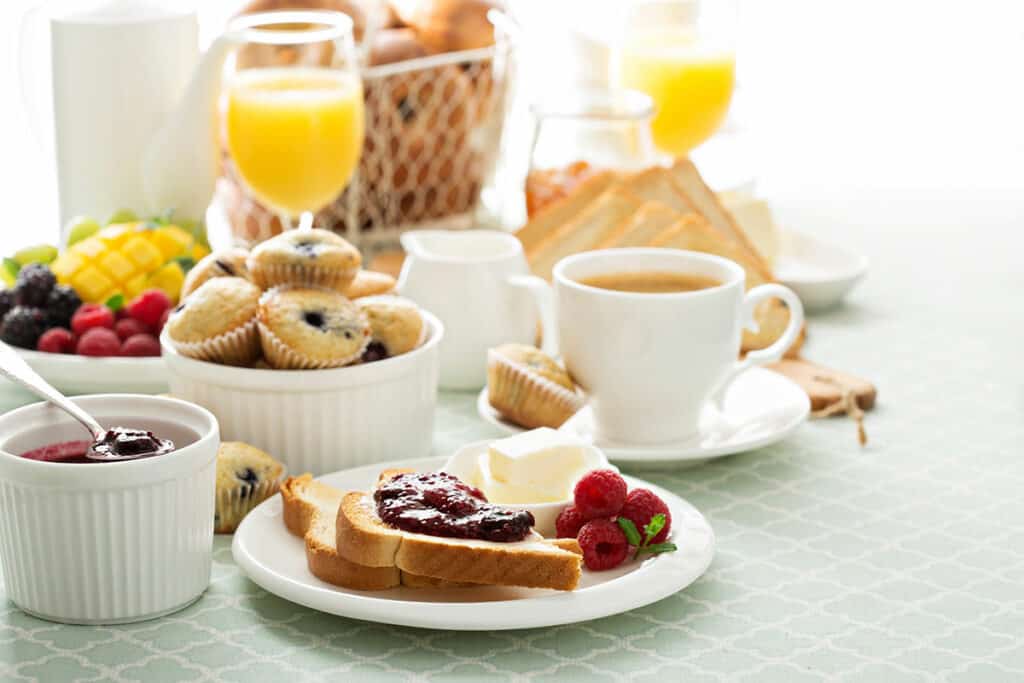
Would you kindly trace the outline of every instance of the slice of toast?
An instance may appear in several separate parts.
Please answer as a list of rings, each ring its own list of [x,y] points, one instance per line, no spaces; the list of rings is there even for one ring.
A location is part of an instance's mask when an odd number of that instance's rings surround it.
[[[656,201],[647,201],[638,210],[601,243],[595,247],[599,249],[626,247],[643,247],[648,246],[654,237],[675,223],[680,217],[680,213],[667,205]],[[699,216],[691,213],[686,215],[695,220],[700,220]]]
[[[349,492],[343,496],[337,515],[337,546],[339,554],[352,563],[374,567],[396,567],[405,573],[452,582],[572,590],[577,586],[581,570],[581,559],[575,541],[565,544],[545,540],[536,534],[521,542],[506,543],[439,537],[407,532],[385,525],[377,515],[374,502],[370,494],[363,492]],[[390,470],[381,473],[381,482],[404,472],[400,470]]]
[[[859,408],[863,410],[871,410],[875,405],[877,394],[876,387],[870,382],[859,377],[814,363],[804,359],[787,359],[765,366],[790,378],[802,387],[810,398],[812,411],[821,411],[842,401],[846,392],[852,392]]]
[[[620,186],[640,199],[659,202],[673,209],[678,213],[684,214],[698,211],[696,207],[679,188],[674,180],[671,172],[666,168],[659,166],[653,166],[625,177],[621,182]]]
[[[592,249],[610,236],[642,206],[643,202],[624,190],[613,186],[607,190],[587,207],[576,219],[564,225],[546,238],[533,250],[526,254],[534,274],[550,281],[555,263],[567,256]]]
[[[550,235],[563,226],[573,221],[589,204],[595,200],[618,179],[618,174],[612,171],[600,171],[580,183],[568,196],[558,200],[543,208],[516,233],[526,252],[532,251]]]

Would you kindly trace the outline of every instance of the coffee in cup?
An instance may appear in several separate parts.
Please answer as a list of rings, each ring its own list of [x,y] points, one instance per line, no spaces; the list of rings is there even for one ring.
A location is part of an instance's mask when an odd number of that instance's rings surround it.
[[[629,271],[591,276],[578,281],[586,286],[609,290],[636,293],[670,293],[694,291],[720,286],[721,282],[713,278],[695,274],[671,271]]]

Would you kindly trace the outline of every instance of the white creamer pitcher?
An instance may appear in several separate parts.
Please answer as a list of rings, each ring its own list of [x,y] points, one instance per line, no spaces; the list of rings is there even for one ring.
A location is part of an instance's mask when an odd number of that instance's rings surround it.
[[[546,351],[550,353],[556,348],[553,300],[550,289],[543,280],[531,275],[521,244],[515,236],[501,231],[473,230],[459,231],[423,230],[404,233],[400,241],[407,254],[398,283],[399,294],[412,299],[442,320],[446,331],[440,349],[440,384],[442,388],[464,390],[479,389],[486,384],[487,349],[509,342],[533,344],[539,330],[538,322],[542,323]]]

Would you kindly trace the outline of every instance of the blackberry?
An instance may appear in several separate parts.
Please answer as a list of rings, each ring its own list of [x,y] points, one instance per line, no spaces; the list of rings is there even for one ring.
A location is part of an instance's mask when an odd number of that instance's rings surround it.
[[[40,264],[30,264],[21,268],[17,276],[14,289],[17,305],[39,308],[45,307],[49,295],[56,283],[56,278],[47,266]]]
[[[16,306],[6,314],[0,327],[0,340],[17,347],[29,349],[35,349],[39,338],[45,330],[47,318],[46,314],[42,309],[24,306]]]
[[[0,290],[0,321],[2,321],[3,317],[16,305],[14,291],[11,289]]]
[[[67,285],[55,285],[49,294],[46,307],[51,325],[57,327],[62,327],[70,329],[70,320],[82,303],[81,299],[73,288]]]

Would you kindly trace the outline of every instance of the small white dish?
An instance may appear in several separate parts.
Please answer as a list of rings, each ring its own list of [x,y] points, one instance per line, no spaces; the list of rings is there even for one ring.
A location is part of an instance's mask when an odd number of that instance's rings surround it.
[[[477,465],[481,456],[486,453],[493,439],[489,439],[471,443],[461,448],[445,462],[440,469],[476,486]],[[526,510],[533,514],[536,530],[544,536],[555,536],[555,520],[563,509],[572,502],[571,498],[556,502],[520,504],[501,503],[502,507],[520,510]],[[604,453],[599,449],[591,445],[586,447],[584,455],[584,471],[599,469],[612,469],[618,471],[618,468],[610,464]]]
[[[41,376],[64,394],[69,395],[100,393],[134,393],[149,394],[166,392],[168,385],[168,372],[162,357],[91,357],[66,354],[47,353],[22,349],[17,349],[18,354]],[[6,391],[23,395],[28,403],[30,395],[4,380],[0,381]]]
[[[125,462],[80,464],[36,461],[20,457],[20,453],[49,444],[89,438],[86,431],[67,414],[46,402],[29,405],[0,416],[0,558],[8,597],[23,611],[48,620],[79,624],[114,624],[152,619],[181,609],[196,600],[209,585],[212,557],[216,453],[220,442],[217,421],[209,411],[183,401],[152,396],[110,394],[73,399],[106,426],[113,422],[159,430],[161,422],[188,433],[197,440],[162,456]]]
[[[573,433],[601,449],[609,459],[621,464],[640,465],[659,465],[698,464],[711,459],[756,449],[778,442],[793,433],[806,419],[810,410],[810,402],[805,392],[791,380],[773,371],[755,367],[741,373],[725,391],[721,412],[708,404],[701,413],[699,434],[683,441],[656,445],[641,445],[618,443],[595,438],[591,411],[585,407],[560,428]],[[477,407],[480,417],[507,434],[518,433],[525,430],[502,418],[488,403],[486,387],[478,397]]]
[[[779,253],[774,267],[775,275],[780,282],[797,293],[807,311],[812,312],[824,311],[838,304],[866,274],[868,269],[868,258],[861,253],[820,239],[809,234],[787,230],[782,233]]]
[[[308,571],[303,542],[284,528],[280,495],[265,501],[246,517],[235,534],[232,549],[235,562],[258,585],[281,598],[322,612],[374,622],[433,629],[486,631],[542,627],[581,622],[635,609],[662,599],[688,586],[704,573],[712,560],[716,537],[706,519],[690,504],[667,490],[626,475],[628,486],[649,488],[668,504],[674,525],[671,537],[680,550],[651,557],[641,562],[628,562],[613,570],[595,573],[584,569],[578,589],[573,592],[489,586],[427,589],[398,588],[374,592],[349,590],[320,581]],[[319,478],[326,484],[343,489],[369,490],[382,468],[407,467],[425,471],[436,470],[446,462],[442,457],[362,467],[335,473]]]

